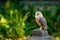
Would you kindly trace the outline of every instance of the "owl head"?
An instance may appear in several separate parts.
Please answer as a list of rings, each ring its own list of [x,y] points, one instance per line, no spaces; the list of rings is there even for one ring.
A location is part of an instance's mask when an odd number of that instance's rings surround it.
[[[42,13],[40,11],[36,11],[35,14],[35,18],[43,17]]]

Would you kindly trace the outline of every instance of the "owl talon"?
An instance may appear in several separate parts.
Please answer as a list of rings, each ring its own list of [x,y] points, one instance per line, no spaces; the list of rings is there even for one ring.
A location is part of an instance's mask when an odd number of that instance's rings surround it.
[[[42,30],[42,27],[39,29]]]

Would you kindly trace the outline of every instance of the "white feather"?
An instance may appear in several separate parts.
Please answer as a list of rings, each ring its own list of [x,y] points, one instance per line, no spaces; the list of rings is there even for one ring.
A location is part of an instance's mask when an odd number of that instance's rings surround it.
[[[34,12],[36,13],[35,15],[36,19],[38,17],[43,17],[42,13],[39,11]],[[38,14],[40,15],[37,15]]]

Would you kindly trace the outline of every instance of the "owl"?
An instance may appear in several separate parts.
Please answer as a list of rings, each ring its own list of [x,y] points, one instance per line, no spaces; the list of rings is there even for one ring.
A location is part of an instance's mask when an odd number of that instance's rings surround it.
[[[47,25],[46,20],[42,13],[43,12],[37,11],[35,13],[35,19],[38,26],[39,24],[40,29],[42,29],[47,30],[48,26]]]

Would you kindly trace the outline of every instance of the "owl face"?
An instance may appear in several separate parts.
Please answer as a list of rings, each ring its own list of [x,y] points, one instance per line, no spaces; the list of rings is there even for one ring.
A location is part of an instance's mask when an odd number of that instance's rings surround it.
[[[35,12],[36,14],[35,13],[35,18],[38,18],[43,16],[41,12],[39,11]]]

